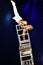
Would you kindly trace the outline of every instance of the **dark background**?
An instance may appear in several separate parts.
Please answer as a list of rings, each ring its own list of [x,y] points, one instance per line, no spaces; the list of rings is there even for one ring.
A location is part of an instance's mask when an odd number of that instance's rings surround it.
[[[18,48],[19,46],[19,45],[16,32],[16,28],[15,27],[17,23],[11,18],[14,16],[13,8],[11,3],[10,0],[0,0],[0,65],[20,65],[19,52]],[[30,34],[31,44],[32,46],[34,59],[35,65],[43,65],[43,0],[16,0],[16,5],[19,13],[22,17],[23,19],[28,21],[29,24],[33,25],[34,29],[30,31],[29,30]]]

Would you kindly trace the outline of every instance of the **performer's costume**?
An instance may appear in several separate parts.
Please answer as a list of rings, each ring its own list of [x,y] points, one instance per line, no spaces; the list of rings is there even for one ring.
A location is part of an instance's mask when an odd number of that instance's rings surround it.
[[[15,2],[14,2],[11,0],[13,7],[13,8],[15,15],[13,18],[15,21],[16,19],[17,24],[21,19],[22,21],[22,17],[19,16],[21,15],[19,15],[16,7]]]

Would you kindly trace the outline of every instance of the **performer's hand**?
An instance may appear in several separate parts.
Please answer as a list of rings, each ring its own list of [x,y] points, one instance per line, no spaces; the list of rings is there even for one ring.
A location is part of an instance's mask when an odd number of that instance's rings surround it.
[[[32,30],[33,28],[33,26],[31,25],[27,25],[27,21],[25,21],[21,20],[21,22],[20,20],[18,24],[21,25],[26,25],[22,27],[24,28],[23,33],[23,34],[26,34],[24,33],[28,30]],[[23,37],[23,39],[25,39],[25,35]]]
[[[25,25],[27,26],[22,26],[24,27],[24,29],[32,30],[33,28],[33,26],[31,25],[27,25],[27,22],[28,21],[24,21],[22,20],[18,22],[20,26],[21,25]]]
[[[26,25],[26,26],[23,26],[24,30],[23,29],[23,33],[24,35],[27,30],[32,30],[33,28],[33,26],[31,25],[27,25],[27,23],[27,21],[25,21],[21,20],[20,22],[19,20],[19,25]],[[25,39],[25,36],[23,36],[23,39]]]

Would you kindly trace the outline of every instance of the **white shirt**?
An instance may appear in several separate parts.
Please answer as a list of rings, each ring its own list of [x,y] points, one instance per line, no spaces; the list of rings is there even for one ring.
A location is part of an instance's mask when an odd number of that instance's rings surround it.
[[[21,19],[22,21],[22,18],[19,14],[17,10],[15,2],[11,0],[11,1],[13,8],[15,16],[15,17],[12,18],[18,23]]]

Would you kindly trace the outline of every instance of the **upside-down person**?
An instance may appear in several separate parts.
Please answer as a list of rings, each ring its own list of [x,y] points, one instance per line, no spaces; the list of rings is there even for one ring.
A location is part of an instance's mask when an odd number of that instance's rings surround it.
[[[27,25],[23,27],[26,28],[27,30],[32,30],[33,29],[33,26],[32,25],[30,25],[27,23],[27,21],[23,20],[23,18],[19,14],[16,7],[16,3],[15,2],[11,0],[11,2],[13,7],[14,13],[15,14],[15,17],[12,18],[15,20],[19,25]],[[23,30],[23,35],[25,33],[26,30]],[[27,24],[28,24],[28,25]]]

